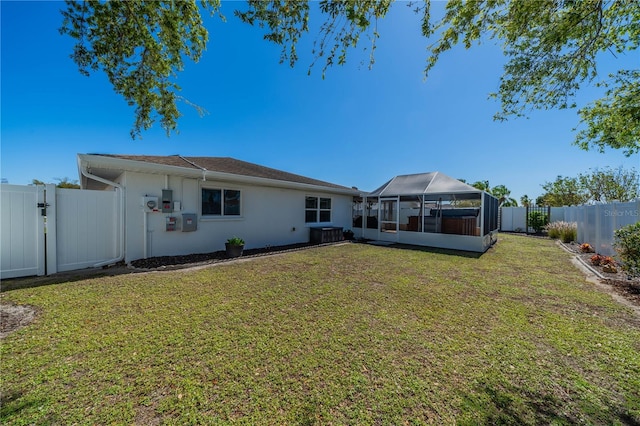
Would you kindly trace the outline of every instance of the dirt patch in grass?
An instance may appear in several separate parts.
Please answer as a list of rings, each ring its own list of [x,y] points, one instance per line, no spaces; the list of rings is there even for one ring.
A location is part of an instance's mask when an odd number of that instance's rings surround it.
[[[31,306],[25,305],[18,305],[1,303],[0,306],[0,338],[4,338],[12,332],[20,329],[28,325],[34,320],[37,314],[37,309]]]

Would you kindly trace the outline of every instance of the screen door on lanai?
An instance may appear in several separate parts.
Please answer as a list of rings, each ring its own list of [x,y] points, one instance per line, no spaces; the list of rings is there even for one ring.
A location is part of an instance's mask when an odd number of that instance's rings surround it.
[[[379,221],[380,239],[388,241],[397,241],[398,233],[398,201],[397,196],[393,198],[385,199],[380,199],[380,219]]]

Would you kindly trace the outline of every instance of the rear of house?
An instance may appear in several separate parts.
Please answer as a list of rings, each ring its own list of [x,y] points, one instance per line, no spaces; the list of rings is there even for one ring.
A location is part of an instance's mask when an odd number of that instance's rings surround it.
[[[309,242],[311,227],[335,227],[350,228],[353,198],[359,192],[354,189],[230,158],[215,157],[149,156],[79,154],[77,159],[83,189],[117,190],[121,192],[122,238],[122,257],[127,262],[147,257],[201,253],[223,250],[225,241],[234,235],[243,238],[247,248],[255,248]]]

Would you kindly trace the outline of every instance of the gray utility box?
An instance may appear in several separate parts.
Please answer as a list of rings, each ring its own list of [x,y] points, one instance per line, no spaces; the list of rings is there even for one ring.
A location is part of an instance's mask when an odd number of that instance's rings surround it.
[[[173,212],[172,190],[167,189],[163,189],[162,192],[162,202],[161,206],[163,214],[164,213],[169,213]]]
[[[343,227],[311,227],[310,230],[310,239],[311,243],[320,244],[341,241],[343,240]]]
[[[197,216],[198,215],[194,214],[184,213],[186,214],[182,214],[182,232],[189,232],[196,231],[197,229]]]

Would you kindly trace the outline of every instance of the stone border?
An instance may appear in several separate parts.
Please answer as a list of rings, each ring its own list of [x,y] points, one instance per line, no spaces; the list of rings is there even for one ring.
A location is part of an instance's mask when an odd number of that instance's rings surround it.
[[[590,265],[585,262],[576,253],[569,249],[561,242],[557,239],[556,243],[565,251],[572,254],[571,263],[585,275],[585,280],[588,282],[593,284],[610,295],[615,301],[629,308],[640,318],[640,306],[638,306],[612,289],[611,285],[604,283],[608,278],[604,276]]]

